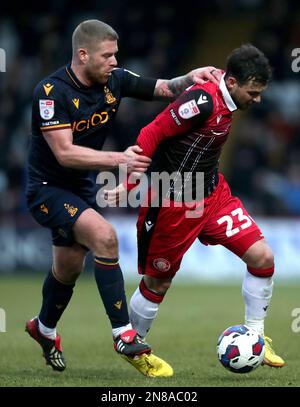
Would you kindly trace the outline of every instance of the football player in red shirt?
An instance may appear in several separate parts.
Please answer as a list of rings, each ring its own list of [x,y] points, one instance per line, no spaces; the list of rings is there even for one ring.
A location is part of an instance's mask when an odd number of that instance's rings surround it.
[[[266,88],[271,77],[271,70],[268,60],[260,50],[249,43],[234,50],[227,59],[227,66],[219,85],[208,82],[200,85],[196,84],[188,88],[147,126],[140,131],[137,141],[145,156],[152,157],[158,148],[158,173],[166,172],[175,175],[166,194],[162,194],[152,185],[147,199],[152,199],[151,203],[140,208],[137,226],[138,234],[138,270],[143,277],[130,302],[130,316],[132,324],[141,337],[145,337],[157,315],[158,309],[180,265],[183,256],[197,237],[205,245],[222,245],[241,258],[247,266],[242,289],[245,306],[245,325],[254,328],[264,337],[266,348],[264,363],[273,367],[280,367],[285,364],[284,360],[273,351],[271,339],[264,335],[264,321],[272,294],[274,266],[274,259],[272,251],[258,226],[248,213],[239,199],[232,195],[224,176],[218,170],[222,148],[228,138],[234,111],[238,109],[245,110],[253,104],[261,102],[261,94]],[[127,181],[108,193],[108,201],[112,203],[122,199],[128,191],[137,185]],[[201,186],[203,192],[203,200],[195,202],[193,209],[184,197],[186,192],[194,195]],[[196,173],[204,173],[203,182],[200,186]],[[153,204],[159,194],[159,205]]]

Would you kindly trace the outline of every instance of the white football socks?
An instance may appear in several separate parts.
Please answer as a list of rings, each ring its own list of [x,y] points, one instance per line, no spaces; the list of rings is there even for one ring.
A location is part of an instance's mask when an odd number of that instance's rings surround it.
[[[138,287],[132,296],[130,302],[130,308],[129,312],[130,320],[134,329],[137,331],[140,337],[145,338],[153,322],[156,317],[158,310],[160,304],[152,302],[145,298],[141,293],[139,287]]]
[[[273,281],[272,277],[257,277],[253,275],[246,271],[242,287],[242,292],[244,300],[245,306],[245,325],[249,326],[257,331],[262,335],[264,334],[264,320],[267,314],[267,309],[269,305],[272,295],[273,285]]]
[[[38,324],[39,330],[42,334],[44,336],[50,339],[55,340],[56,338],[56,328],[49,328],[42,324],[40,320],[38,318]]]
[[[122,333],[132,329],[132,324],[130,323],[125,326],[119,327],[117,328],[113,328],[112,330],[113,336],[115,338],[122,334]]]

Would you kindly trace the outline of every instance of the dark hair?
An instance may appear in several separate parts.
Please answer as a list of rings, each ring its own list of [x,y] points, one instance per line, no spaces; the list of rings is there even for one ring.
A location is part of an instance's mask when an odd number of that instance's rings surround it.
[[[250,80],[254,80],[262,85],[266,85],[272,77],[272,70],[269,61],[262,51],[257,48],[251,44],[245,44],[240,47],[233,50],[227,59],[226,73],[226,77],[231,76],[235,77],[239,84],[243,85]]]

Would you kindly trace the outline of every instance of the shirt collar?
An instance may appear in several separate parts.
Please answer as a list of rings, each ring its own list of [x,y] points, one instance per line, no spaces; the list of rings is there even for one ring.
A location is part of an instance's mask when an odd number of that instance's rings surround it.
[[[71,67],[71,63],[65,67],[65,68],[70,80],[77,86],[75,87],[82,88],[87,88],[87,86],[83,85],[76,76],[73,71]]]
[[[220,81],[219,87],[221,91],[225,102],[228,108],[231,112],[238,109],[232,98],[231,95],[230,95],[224,80],[225,73],[224,73]]]
[[[68,75],[71,80],[78,88],[90,90],[91,89],[99,89],[99,87],[102,91],[104,87],[104,85],[100,84],[97,84],[90,86],[85,85],[81,82],[79,80],[76,76],[71,67],[71,63],[69,63],[66,67],[65,65],[65,69]]]

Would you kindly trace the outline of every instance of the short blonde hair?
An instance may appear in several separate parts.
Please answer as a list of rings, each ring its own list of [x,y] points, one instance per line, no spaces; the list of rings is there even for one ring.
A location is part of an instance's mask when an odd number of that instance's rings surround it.
[[[94,19],[81,22],[75,29],[72,36],[72,50],[74,55],[76,51],[80,48],[85,48],[89,50],[93,48],[96,43],[102,42],[106,40],[110,40],[114,41],[119,39],[118,35],[112,27],[105,23],[99,20]]]

